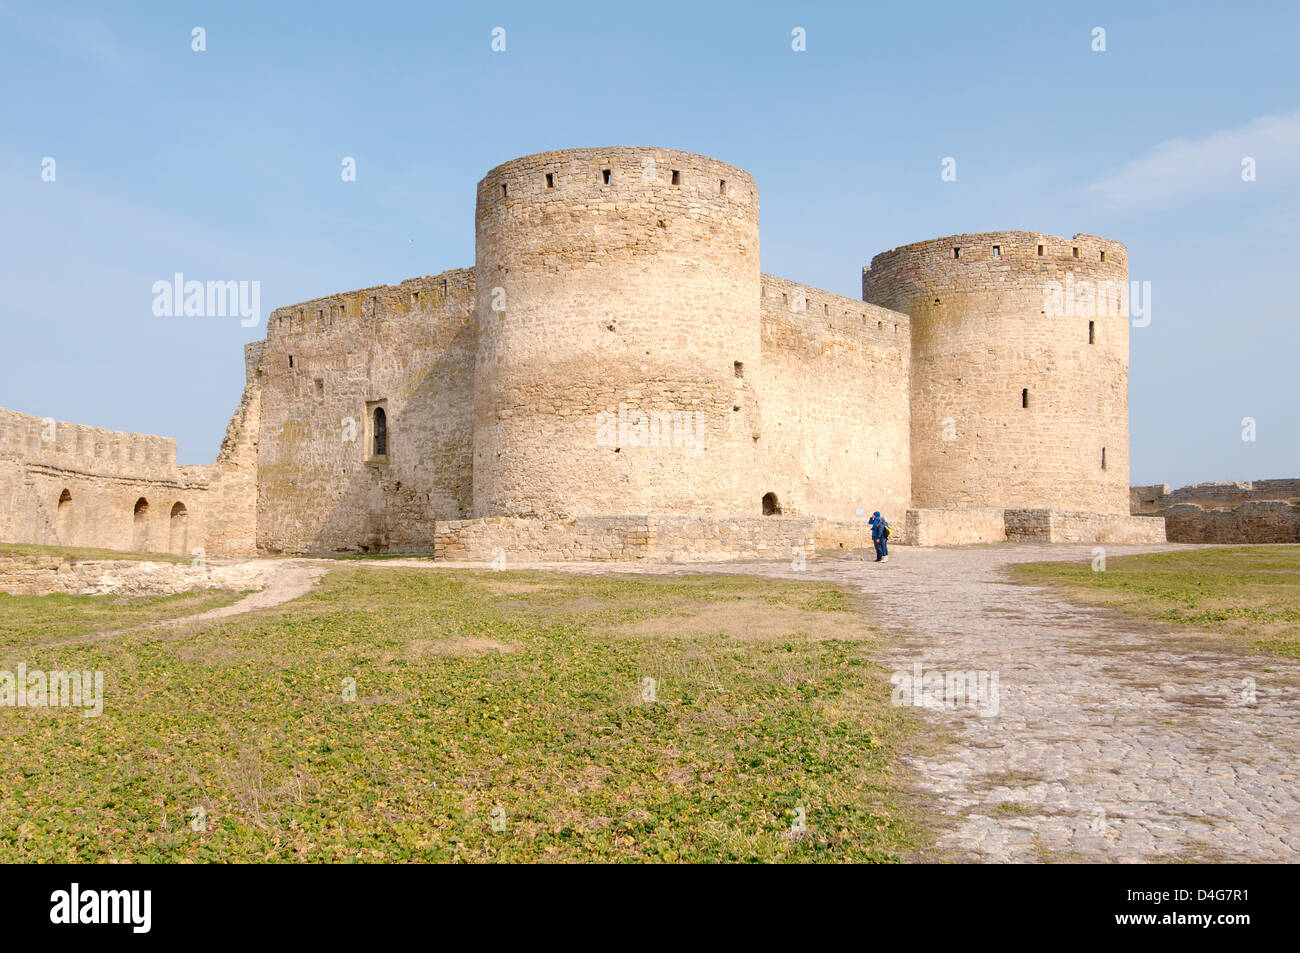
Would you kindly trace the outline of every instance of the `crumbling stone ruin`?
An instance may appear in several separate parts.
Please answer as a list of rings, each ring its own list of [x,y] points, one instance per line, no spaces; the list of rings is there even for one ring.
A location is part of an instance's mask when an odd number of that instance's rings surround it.
[[[696,559],[789,554],[866,544],[866,516],[881,509],[904,541],[933,544],[1007,539],[1163,541],[1163,521],[1130,516],[1128,496],[1128,271],[1124,245],[1084,234],[1069,239],[1029,232],[967,234],[906,245],[876,256],[862,274],[862,301],[760,272],[757,185],[746,171],[710,158],[667,149],[620,147],[547,152],[505,162],[477,183],[475,266],[276,308],[263,341],[246,346],[247,387],[215,464],[178,468],[173,440],[55,424],[6,412],[0,454],[0,530],[6,539],[180,552],[239,553],[411,552],[470,558]]]
[[[1193,484],[1171,492],[1168,484],[1135,486],[1131,490],[1131,510],[1134,515],[1151,516],[1165,519],[1169,541],[1192,543],[1300,543],[1300,479],[1275,479],[1248,482],[1217,482]]]

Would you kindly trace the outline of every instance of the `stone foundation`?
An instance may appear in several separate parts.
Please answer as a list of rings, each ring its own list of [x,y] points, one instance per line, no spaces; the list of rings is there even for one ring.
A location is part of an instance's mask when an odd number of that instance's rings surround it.
[[[551,561],[606,561],[711,562],[741,559],[793,559],[795,550],[802,550],[806,559],[815,555],[814,519],[794,517],[748,517],[704,520],[679,516],[623,516],[615,517],[579,517],[568,520],[542,520],[506,517],[448,521],[436,523],[435,560],[503,560],[507,567],[512,559]]]

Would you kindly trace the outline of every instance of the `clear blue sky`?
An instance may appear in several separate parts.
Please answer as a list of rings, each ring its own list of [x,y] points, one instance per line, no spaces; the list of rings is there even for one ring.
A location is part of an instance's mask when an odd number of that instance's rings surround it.
[[[753,172],[762,193],[762,270],[859,298],[861,266],[879,251],[928,237],[1001,228],[1100,234],[1128,244],[1132,278],[1152,282],[1153,324],[1133,329],[1130,399],[1134,483],[1300,476],[1300,267],[1300,5],[1292,3],[644,3],[286,3],[248,2],[93,4],[0,0],[0,274],[5,355],[0,405],[41,416],[178,438],[182,463],[212,460],[242,387],[242,345],[265,334],[234,319],[154,317],[152,284],[179,271],[194,279],[260,280],[262,310],[325,294],[473,264],[474,183],[494,164],[543,149],[622,144],[659,145],[713,155]],[[341,157],[356,156],[358,181],[341,182]],[[957,182],[939,180],[942,157],[957,158]],[[507,52],[491,51],[491,29],[505,27]],[[1241,181],[1240,161],[1256,158],[1257,182]],[[57,181],[40,181],[43,157],[56,158]],[[1257,441],[1241,440],[1242,417],[1257,419]],[[792,28],[806,29],[807,52],[791,51]],[[206,53],[190,50],[193,27],[206,29]],[[1092,52],[1091,31],[1106,28],[1107,52]]]

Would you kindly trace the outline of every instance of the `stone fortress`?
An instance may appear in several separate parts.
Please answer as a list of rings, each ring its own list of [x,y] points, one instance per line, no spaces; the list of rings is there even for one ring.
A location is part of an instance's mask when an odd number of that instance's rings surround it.
[[[1128,289],[1126,248],[1087,234],[1069,239],[1029,232],[966,234],[911,244],[877,255],[862,273],[862,301],[760,272],[758,188],[749,173],[711,158],[660,148],[619,147],[542,152],[499,165],[477,184],[475,266],[320,298],[272,311],[265,340],[246,346],[246,387],[215,464],[178,468],[174,440],[86,428],[5,412],[0,429],[0,539],[207,554],[409,552],[445,558],[720,559],[869,546],[866,517],[878,508],[890,518],[900,542],[939,544],[1006,540],[1164,541],[1164,520],[1130,515],[1127,394],[1129,331],[1126,295],[1106,306],[1049,313],[1044,288]]]

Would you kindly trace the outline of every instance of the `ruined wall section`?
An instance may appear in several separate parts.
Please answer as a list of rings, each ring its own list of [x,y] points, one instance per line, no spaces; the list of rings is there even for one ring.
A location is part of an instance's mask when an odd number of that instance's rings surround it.
[[[760,515],[759,466],[761,369],[758,192],[750,174],[714,159],[666,149],[625,147],[541,152],[492,169],[477,186],[478,359],[475,372],[473,516],[559,517],[658,513]]]
[[[253,381],[261,394],[257,446],[258,493],[256,529],[258,548],[269,552],[322,553],[367,550],[431,551],[435,521],[467,516],[471,502],[472,380],[475,348],[473,316],[474,280],[472,269],[457,270],[331,296],[274,310]],[[375,408],[384,409],[386,453],[375,453]]]
[[[985,507],[1047,509],[1120,515],[1129,513],[1127,380],[1129,347],[1127,256],[1123,244],[1084,234],[1070,239],[1030,232],[992,232],[952,236],[908,245],[876,256],[863,276],[864,299],[909,314],[912,320],[912,498],[917,507]]]
[[[783,514],[849,519],[878,509],[899,522],[909,505],[911,480],[910,439],[910,318],[905,314],[768,275],[762,275],[763,421],[760,446],[763,493],[773,492]]]
[[[0,409],[0,540],[51,545],[179,553],[184,554],[203,544],[209,489],[207,476],[176,466],[176,442],[169,438],[89,427]]]
[[[258,474],[257,467],[261,404],[261,388],[257,372],[265,342],[260,341],[245,345],[245,386],[240,403],[228,425],[217,459],[213,464],[180,469],[201,476],[209,483],[209,504],[205,509],[205,552],[212,555],[256,555],[256,522]]]
[[[1300,479],[1272,479],[1246,482],[1208,482],[1189,485],[1171,491],[1168,484],[1130,487],[1131,512],[1149,514],[1177,505],[1190,504],[1209,509],[1235,507],[1248,502],[1271,502],[1300,503]]]

